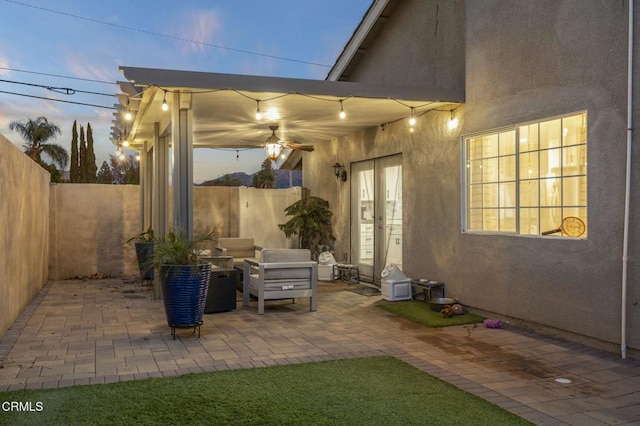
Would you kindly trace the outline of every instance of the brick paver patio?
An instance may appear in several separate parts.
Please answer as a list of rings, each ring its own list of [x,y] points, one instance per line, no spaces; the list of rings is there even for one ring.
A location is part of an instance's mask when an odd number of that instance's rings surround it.
[[[151,300],[145,287],[133,281],[117,279],[52,281],[46,286],[0,341],[0,391],[28,388],[50,388],[180,375],[185,373],[244,368],[386,354],[394,356],[538,424],[601,425],[640,424],[640,360],[620,360],[617,355],[514,328],[488,329],[481,324],[433,329],[423,327],[375,308],[379,296],[367,297],[345,290],[346,284],[321,284],[317,312],[309,312],[306,299],[294,305],[277,301],[266,304],[265,315],[259,316],[255,305],[229,312],[206,315],[200,339],[188,330],[178,330],[178,338],[173,340],[166,322],[162,302]],[[556,378],[571,379],[569,384],[557,383]]]

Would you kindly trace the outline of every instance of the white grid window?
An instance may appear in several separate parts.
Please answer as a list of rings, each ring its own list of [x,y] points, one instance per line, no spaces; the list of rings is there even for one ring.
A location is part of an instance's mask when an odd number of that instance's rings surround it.
[[[497,131],[464,138],[464,150],[466,193],[466,218],[465,231],[478,231],[533,235],[548,235],[586,238],[587,201],[586,112],[517,126]]]

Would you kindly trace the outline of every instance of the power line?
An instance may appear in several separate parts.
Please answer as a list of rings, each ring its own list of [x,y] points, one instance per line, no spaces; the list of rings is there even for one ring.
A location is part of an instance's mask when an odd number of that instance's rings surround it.
[[[63,75],[46,73],[27,70],[18,69],[0,66],[0,69],[9,71],[26,73],[47,76],[76,80],[83,81],[100,83],[105,84],[114,85],[118,83],[111,81],[107,81],[77,77],[67,76]]]
[[[189,43],[231,51],[274,59],[304,64],[328,68],[333,66],[309,61],[300,60],[278,56],[255,52],[243,49],[234,48],[195,40],[166,34],[159,33],[100,20],[42,7],[29,4],[13,0],[3,0],[6,2],[43,11],[99,24],[113,27],[142,33],[146,34]]]
[[[117,110],[117,108],[94,104],[84,103],[58,99],[39,96],[19,93],[0,90],[0,93],[26,97],[46,100],[51,101],[60,102],[79,105],[88,106],[106,109]]]
[[[81,93],[112,97],[116,95],[103,93],[98,92],[88,91],[63,87],[56,87],[38,84],[32,83],[21,82],[9,80],[0,79],[0,82],[15,84],[44,88],[57,93],[69,95],[73,95],[77,93]]]

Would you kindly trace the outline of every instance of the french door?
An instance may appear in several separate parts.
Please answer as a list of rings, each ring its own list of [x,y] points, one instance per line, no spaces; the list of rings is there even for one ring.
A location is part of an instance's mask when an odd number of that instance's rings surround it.
[[[397,264],[402,270],[402,155],[396,155],[351,164],[351,170],[351,263],[359,266],[360,275],[365,280],[380,285],[380,275],[385,266],[391,263]]]

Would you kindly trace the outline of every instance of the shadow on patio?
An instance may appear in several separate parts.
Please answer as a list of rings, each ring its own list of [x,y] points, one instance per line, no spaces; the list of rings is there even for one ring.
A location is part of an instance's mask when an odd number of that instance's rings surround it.
[[[241,294],[237,297],[238,309],[229,312],[205,315],[201,338],[192,335],[189,329],[178,331],[178,340],[173,340],[165,319],[162,301],[151,300],[148,289],[135,280],[102,279],[50,281],[0,342],[0,391],[27,388],[45,388],[104,383],[218,370],[310,362],[322,360],[388,354],[537,423],[554,424],[600,421],[604,424],[628,424],[640,421],[640,361],[620,361],[615,355],[508,327],[499,331],[476,325],[429,329],[374,308],[380,296],[368,297],[344,290],[349,286],[341,283],[319,284],[318,312],[309,312],[306,299],[295,304],[268,302],[264,315],[258,316],[255,302],[248,308],[241,308]],[[560,384],[554,380],[559,377],[571,379],[572,384]]]

